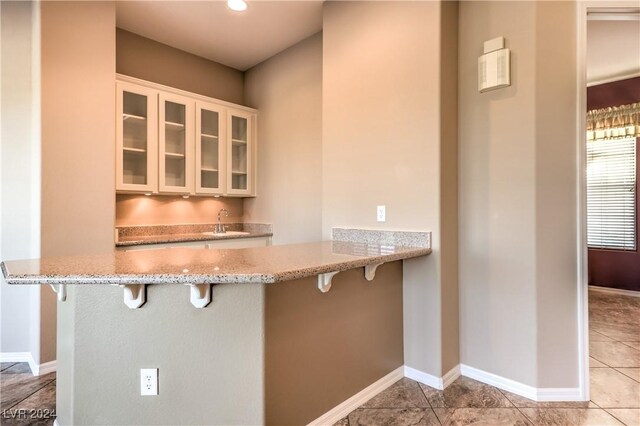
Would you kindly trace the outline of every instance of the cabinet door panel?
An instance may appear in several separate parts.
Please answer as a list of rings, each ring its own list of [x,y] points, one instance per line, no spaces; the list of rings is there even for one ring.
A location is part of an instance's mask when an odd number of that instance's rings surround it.
[[[228,113],[228,131],[229,135],[228,139],[227,180],[227,193],[231,195],[251,195],[253,190],[254,170],[253,166],[254,146],[253,125],[254,115],[244,111],[230,109]]]
[[[196,168],[195,173],[197,194],[223,194],[226,186],[226,146],[224,142],[226,135],[226,118],[225,109],[219,105],[202,102],[196,102]]]
[[[117,178],[116,190],[126,192],[158,192],[157,169],[157,99],[158,95],[156,91],[135,85],[123,83],[116,83],[117,103],[116,174]]]
[[[193,142],[194,122],[193,117],[194,101],[180,96],[161,93],[159,99],[159,191],[167,193],[194,194],[194,149]]]

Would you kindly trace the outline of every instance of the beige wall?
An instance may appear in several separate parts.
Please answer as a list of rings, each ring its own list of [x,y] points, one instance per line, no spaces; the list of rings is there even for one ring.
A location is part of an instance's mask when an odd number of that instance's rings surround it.
[[[0,259],[5,260],[24,258],[36,258],[40,256],[40,140],[38,132],[39,127],[38,44],[38,23],[36,9],[31,2],[17,2],[5,1],[0,3],[1,29],[0,44],[1,60],[0,155]],[[0,276],[1,328],[0,353],[30,352],[36,363],[40,363],[40,292],[49,290],[39,287],[9,286]]]
[[[560,2],[462,2],[460,6],[459,99],[460,281],[461,363],[536,387],[577,387],[576,237],[575,72],[575,16],[572,4]],[[503,35],[512,53],[511,87],[481,94],[477,90],[477,58],[482,52],[482,41]]]
[[[217,222],[217,215],[220,209],[225,208],[229,211],[229,217],[223,217],[223,222],[241,222],[243,218],[243,199],[236,198],[191,197],[185,200],[180,196],[160,196],[126,195],[116,195],[116,226],[147,225],[192,224],[213,223]]]
[[[114,86],[115,70],[115,4],[110,2],[41,2],[41,39],[42,167],[42,256],[54,256],[97,253],[113,250],[114,239],[115,183],[115,123],[112,116],[115,106]],[[68,403],[67,398],[73,386],[68,375],[76,348],[65,348],[69,343],[64,337],[59,340],[62,345],[58,359],[58,410],[63,412]],[[42,323],[52,330],[47,336],[55,336],[55,320]],[[43,292],[43,301],[46,296],[53,300],[53,292]],[[72,424],[64,415],[60,420],[62,424]]]
[[[439,2],[329,2],[324,5],[323,49],[323,236],[328,239],[333,226],[405,230],[427,230],[433,232],[433,255],[404,263],[404,364],[438,377],[458,363],[457,349],[456,250],[456,224],[445,218],[455,214],[455,176],[444,167],[455,167],[455,131],[442,132],[440,123],[455,126],[455,102],[445,97],[456,97],[453,84],[442,85],[441,72],[455,70],[456,64],[449,51],[441,61],[441,45],[455,44],[455,4],[442,6],[448,11],[443,12]],[[384,224],[376,222],[376,205],[387,205],[387,220]],[[443,18],[454,30],[444,29]],[[449,191],[445,200],[441,192],[445,189]]]
[[[116,69],[119,73],[195,93],[239,104],[243,102],[243,72],[192,54],[171,47],[124,30],[117,28],[116,39]]]
[[[272,223],[274,231],[273,242],[279,244],[317,241],[321,239],[322,189],[322,34],[316,34],[246,72],[245,83],[245,104],[259,110],[258,139],[258,197],[245,200],[245,221]]]

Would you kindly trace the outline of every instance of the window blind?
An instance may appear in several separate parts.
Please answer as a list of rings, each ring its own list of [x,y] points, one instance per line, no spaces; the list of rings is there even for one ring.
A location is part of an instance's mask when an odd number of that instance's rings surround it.
[[[631,137],[624,138],[601,140],[592,140],[587,142],[587,231],[588,247],[593,248],[628,250],[636,250],[636,137]]]

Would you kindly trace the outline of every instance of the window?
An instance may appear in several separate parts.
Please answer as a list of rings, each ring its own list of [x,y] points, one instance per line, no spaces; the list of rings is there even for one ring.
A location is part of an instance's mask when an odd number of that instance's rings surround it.
[[[601,140],[591,140],[587,142],[587,235],[589,248],[595,248],[625,250],[636,250],[636,137],[631,137]]]

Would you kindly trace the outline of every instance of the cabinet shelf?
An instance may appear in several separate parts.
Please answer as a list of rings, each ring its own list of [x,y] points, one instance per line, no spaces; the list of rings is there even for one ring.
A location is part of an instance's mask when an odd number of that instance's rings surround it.
[[[127,147],[123,147],[123,151],[126,153],[139,154],[146,154],[147,152],[147,150],[146,149],[134,148]]]
[[[232,143],[238,145],[246,145],[247,143],[247,141],[246,140],[232,139]]]
[[[201,167],[200,170],[204,172],[215,173],[217,173],[219,171],[218,169],[210,168]]]
[[[247,172],[245,171],[234,171],[236,170],[232,171],[232,174],[237,175],[247,175]]]
[[[201,136],[202,137],[213,139],[218,139],[218,136],[214,135],[211,135],[202,133]]]
[[[134,121],[138,121],[140,122],[146,120],[146,117],[142,116],[135,115],[131,114],[123,113],[123,120],[133,119]]]
[[[185,126],[184,124],[180,123],[165,121],[165,125],[168,129],[179,130],[184,130]]]
[[[169,152],[165,152],[165,156],[168,158],[173,158],[178,159],[185,158],[185,154]]]

